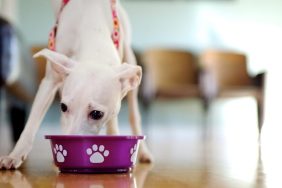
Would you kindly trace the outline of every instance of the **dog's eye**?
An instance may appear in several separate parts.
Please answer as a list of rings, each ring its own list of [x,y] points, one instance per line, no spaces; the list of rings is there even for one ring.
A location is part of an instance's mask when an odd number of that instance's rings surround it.
[[[61,103],[61,110],[62,112],[66,112],[68,109],[67,105],[63,103]]]
[[[94,110],[92,111],[91,111],[89,115],[91,119],[96,120],[97,120],[101,119],[104,115],[104,113],[100,111]]]

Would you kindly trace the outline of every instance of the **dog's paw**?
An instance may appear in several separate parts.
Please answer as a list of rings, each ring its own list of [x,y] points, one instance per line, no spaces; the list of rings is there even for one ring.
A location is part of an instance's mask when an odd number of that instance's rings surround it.
[[[139,162],[144,163],[152,163],[154,161],[153,158],[152,154],[150,153],[140,153],[139,158]]]
[[[6,170],[12,169],[16,169],[22,164],[26,157],[24,156],[19,158],[15,158],[10,156],[2,156],[4,157],[0,157],[0,169],[8,169]]]
[[[141,146],[138,156],[139,162],[144,163],[152,163],[154,161],[153,156],[144,144],[142,148]]]

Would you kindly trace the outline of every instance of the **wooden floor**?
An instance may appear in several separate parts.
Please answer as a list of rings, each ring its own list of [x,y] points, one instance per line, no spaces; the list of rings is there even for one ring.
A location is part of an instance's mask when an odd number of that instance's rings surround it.
[[[48,141],[43,139],[43,135],[50,131],[47,127],[43,128],[38,135],[36,139],[36,143],[28,159],[21,169],[12,171],[0,171],[0,188],[12,187],[27,188],[33,187],[80,188],[106,188],[110,187],[119,188],[148,188],[162,188],[166,187],[173,188],[189,187],[194,188],[260,188],[269,187],[277,188],[282,187],[281,174],[281,155],[277,152],[282,149],[270,142],[260,145],[257,139],[257,133],[255,121],[250,121],[244,117],[244,108],[241,113],[233,114],[225,114],[225,117],[230,115],[229,120],[222,122],[214,123],[212,119],[207,120],[208,124],[204,126],[200,121],[198,124],[187,124],[179,119],[166,124],[154,122],[147,129],[146,133],[148,138],[147,141],[156,161],[152,164],[137,164],[132,173],[118,174],[65,174],[59,172],[52,162],[50,147]],[[5,152],[2,146],[0,154]]]

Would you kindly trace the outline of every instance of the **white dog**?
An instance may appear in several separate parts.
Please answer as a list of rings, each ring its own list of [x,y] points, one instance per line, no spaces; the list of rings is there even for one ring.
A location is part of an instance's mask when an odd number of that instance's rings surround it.
[[[48,60],[46,72],[45,76],[41,83],[33,104],[26,126],[18,142],[12,152],[7,156],[1,157],[0,162],[0,168],[10,169],[19,167],[26,158],[32,147],[35,136],[45,114],[53,100],[56,93],[59,89],[61,94],[62,126],[65,134],[97,134],[105,124],[107,134],[119,134],[117,122],[117,116],[119,112],[122,98],[127,95],[129,110],[130,122],[133,134],[138,135],[142,134],[141,129],[141,120],[138,107],[137,94],[138,85],[140,84],[142,73],[141,67],[136,65],[136,60],[130,45],[130,38],[129,23],[125,12],[117,0],[112,0],[61,0],[52,0],[57,18],[56,31],[53,33],[55,41],[51,41],[51,49],[53,44],[54,50],[46,49],[37,53],[34,57],[43,56]],[[150,162],[152,158],[145,144],[144,142],[140,146],[139,160],[142,162]]]

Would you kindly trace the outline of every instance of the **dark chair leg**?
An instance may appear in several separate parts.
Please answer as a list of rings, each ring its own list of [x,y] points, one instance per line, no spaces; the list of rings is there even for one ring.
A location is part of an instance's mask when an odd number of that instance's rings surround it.
[[[148,133],[149,129],[150,119],[150,115],[151,105],[152,101],[149,99],[144,99],[141,101],[142,105],[142,119],[143,129],[145,134]]]
[[[204,112],[206,116],[209,110],[209,100],[205,98],[202,98],[204,111]]]
[[[209,123],[207,121],[208,118],[210,105],[212,100],[205,97],[202,97],[203,104],[204,116],[204,124],[205,124]]]
[[[258,123],[258,127],[259,137],[260,137],[263,124],[263,117],[264,119],[263,114],[263,106],[261,102],[257,101],[257,111]]]
[[[10,106],[8,110],[9,114],[9,118],[12,128],[12,134],[13,142],[16,143],[20,136],[22,131],[23,131],[25,125],[26,117],[26,112],[25,108],[16,106]]]
[[[203,105],[204,115],[202,119],[202,136],[205,141],[208,138],[209,134],[209,129],[208,131],[210,123],[208,121],[209,118],[208,117],[209,114],[210,100],[204,97],[202,97]]]
[[[258,97],[259,98],[256,98],[257,103],[257,107],[258,125],[259,137],[260,137],[263,124],[264,118],[263,116],[264,112],[264,92],[265,84],[266,72],[265,74],[264,72],[257,75],[253,78],[253,85],[259,88],[260,89],[260,93]]]

